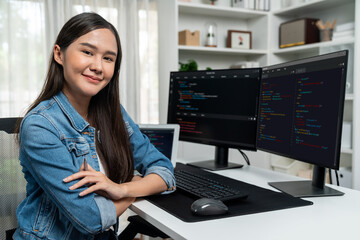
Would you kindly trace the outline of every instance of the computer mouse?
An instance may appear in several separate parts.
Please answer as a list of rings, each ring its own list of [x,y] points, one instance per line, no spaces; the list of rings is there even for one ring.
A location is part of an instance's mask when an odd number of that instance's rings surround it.
[[[228,208],[222,201],[213,199],[205,198],[200,198],[192,203],[191,208],[192,213],[196,215],[208,216],[211,215],[218,215],[225,214],[228,212]]]

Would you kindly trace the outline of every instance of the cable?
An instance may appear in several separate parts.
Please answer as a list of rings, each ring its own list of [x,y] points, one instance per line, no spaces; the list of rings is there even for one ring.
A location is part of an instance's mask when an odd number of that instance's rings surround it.
[[[328,170],[329,174],[329,183],[332,184],[333,184],[331,172],[331,171],[330,167]]]
[[[337,170],[335,170],[335,174],[336,178],[337,186],[339,186],[339,179]]]
[[[341,186],[339,184],[339,179],[337,170],[334,170],[336,179],[336,182],[337,186]],[[329,167],[328,171],[329,169],[329,180],[330,184],[333,184],[331,172],[331,170]]]
[[[247,164],[248,165],[250,165],[250,162],[248,156],[240,149],[237,150],[241,153]]]

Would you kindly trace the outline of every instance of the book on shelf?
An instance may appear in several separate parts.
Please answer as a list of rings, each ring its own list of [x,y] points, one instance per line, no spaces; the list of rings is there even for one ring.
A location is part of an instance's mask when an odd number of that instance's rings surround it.
[[[344,39],[345,38],[354,37],[355,33],[355,26],[354,22],[347,22],[349,23],[345,23],[337,25],[334,29],[333,36],[332,35],[332,40]]]
[[[334,32],[333,35],[333,40],[340,38],[342,38],[353,37],[355,33],[355,31],[353,30],[348,30],[346,31],[338,32]]]
[[[270,0],[231,0],[231,6],[235,8],[241,8],[254,10],[265,11],[269,11],[270,9]]]
[[[335,27],[335,32],[341,32],[345,31],[354,30],[355,26],[355,23],[353,22],[349,22],[347,23],[339,24],[336,26]]]

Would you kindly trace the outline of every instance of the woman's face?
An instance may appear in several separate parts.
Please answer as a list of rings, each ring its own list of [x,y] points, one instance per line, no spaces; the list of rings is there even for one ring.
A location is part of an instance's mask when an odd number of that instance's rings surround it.
[[[114,73],[116,58],[118,51],[115,35],[108,29],[97,29],[86,34],[80,37],[75,41],[69,45],[65,51],[61,51],[59,46],[55,44],[54,51],[54,59],[63,67],[65,82],[63,91],[70,99],[89,99],[95,95],[109,83]]]

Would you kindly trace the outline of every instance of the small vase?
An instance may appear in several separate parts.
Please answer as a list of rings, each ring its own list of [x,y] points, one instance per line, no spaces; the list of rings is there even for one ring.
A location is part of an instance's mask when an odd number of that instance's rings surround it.
[[[207,23],[206,26],[206,42],[205,46],[208,47],[217,47],[217,25],[214,23]]]

